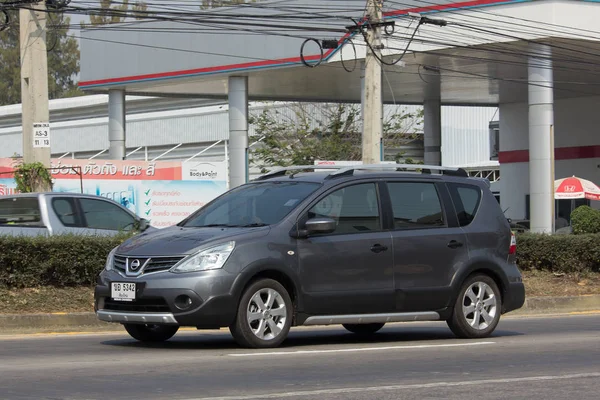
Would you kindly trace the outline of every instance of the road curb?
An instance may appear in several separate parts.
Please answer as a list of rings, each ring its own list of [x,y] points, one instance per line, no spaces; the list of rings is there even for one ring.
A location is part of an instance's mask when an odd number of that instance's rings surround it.
[[[582,296],[556,297],[536,297],[526,298],[523,308],[517,311],[520,313],[534,313],[550,311],[551,312],[561,311],[566,312],[575,312],[595,310],[600,310],[600,295],[584,295]]]
[[[63,329],[71,327],[94,329],[110,329],[112,326],[116,328],[116,324],[111,324],[97,320],[95,314],[91,312],[87,313],[64,313],[42,314],[0,314],[0,332],[5,331],[24,330],[34,330]],[[527,298],[524,307],[510,314],[519,315],[553,313],[562,313],[583,312],[593,310],[600,310],[600,295],[587,295],[585,296],[557,297],[535,297]]]
[[[29,329],[44,329],[60,327],[78,327],[82,326],[91,327],[108,327],[108,323],[100,321],[96,318],[95,313],[87,313],[64,313],[42,314],[0,314],[0,330]]]

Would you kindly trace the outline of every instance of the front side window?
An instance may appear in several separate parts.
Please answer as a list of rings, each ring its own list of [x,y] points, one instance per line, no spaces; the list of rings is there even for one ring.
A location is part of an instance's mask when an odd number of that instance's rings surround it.
[[[80,219],[76,212],[74,200],[69,198],[54,198],[51,203],[54,211],[63,225],[69,227],[76,227],[81,226],[79,219]]]
[[[228,192],[200,210],[182,223],[183,227],[211,227],[215,226],[236,227],[245,227],[271,225],[279,222],[312,193],[321,186],[316,183],[302,182],[264,182],[241,186]]]
[[[14,225],[37,226],[43,226],[39,204],[37,197],[18,197],[12,198],[0,199],[0,225]]]
[[[390,182],[388,186],[392,205],[395,229],[415,229],[446,226],[439,197],[434,183],[424,182]]]
[[[116,205],[104,200],[86,199],[80,199],[81,207],[85,217],[87,227],[93,229],[98,229],[120,231],[129,231],[134,229],[137,221],[128,213]]]
[[[350,186],[338,190],[328,195],[322,199],[308,211],[308,219],[323,217],[334,219],[336,221],[337,227],[333,234],[339,234],[358,233],[372,231],[377,231],[381,229],[377,189],[375,183],[369,183]]]

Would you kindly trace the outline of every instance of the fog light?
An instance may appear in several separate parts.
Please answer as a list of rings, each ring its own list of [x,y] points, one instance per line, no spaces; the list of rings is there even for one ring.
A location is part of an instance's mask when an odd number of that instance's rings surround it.
[[[189,296],[185,295],[181,295],[175,298],[175,305],[178,309],[183,310],[189,309],[192,305],[192,300]]]

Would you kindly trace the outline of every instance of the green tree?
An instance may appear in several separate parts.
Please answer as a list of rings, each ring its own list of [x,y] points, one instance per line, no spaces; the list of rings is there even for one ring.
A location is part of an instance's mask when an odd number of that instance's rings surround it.
[[[200,7],[202,9],[207,9],[223,7],[228,7],[235,6],[248,3],[254,3],[259,0],[202,0]]]
[[[53,183],[52,177],[50,172],[42,163],[38,162],[26,164],[21,161],[14,172],[14,177],[17,187],[17,191],[21,193],[44,192],[48,192],[52,191]]]
[[[80,55],[77,40],[67,35],[70,19],[66,16],[61,22],[59,17],[48,17],[47,26],[49,89],[49,95],[50,99],[83,94],[77,88],[76,79],[80,64],[79,59]],[[21,103],[20,59],[19,28],[19,14],[17,10],[7,11],[9,19],[8,28],[0,32],[0,106]]]
[[[128,16],[134,16],[137,20],[148,16],[147,12],[147,4],[142,1],[138,1],[131,5],[128,0],[117,1],[109,0],[100,0],[100,11],[90,13],[90,24],[82,23],[82,27],[105,25],[122,22],[126,20]]]
[[[317,160],[340,160],[357,161],[362,159],[362,130],[360,114],[360,106],[349,104],[295,103],[285,107],[269,107],[259,114],[251,116],[249,121],[254,131],[250,140],[255,143],[252,150],[252,163],[263,170],[271,166],[311,165]],[[386,160],[413,163],[411,159],[405,159],[403,147],[419,138],[422,132],[423,114],[422,109],[415,113],[398,112],[387,117],[383,125],[383,143],[386,150]]]

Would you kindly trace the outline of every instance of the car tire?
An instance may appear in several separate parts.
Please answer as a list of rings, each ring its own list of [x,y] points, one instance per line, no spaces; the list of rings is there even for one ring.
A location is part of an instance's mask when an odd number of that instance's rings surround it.
[[[176,334],[179,328],[178,326],[166,325],[154,325],[132,324],[124,324],[126,331],[135,339],[142,342],[163,342],[168,340]]]
[[[368,324],[343,324],[343,327],[347,330],[353,333],[360,335],[371,335],[382,329],[385,324],[383,323],[372,323]]]
[[[235,321],[230,327],[231,334],[240,346],[251,348],[271,348],[279,346],[286,338],[290,329],[293,315],[293,304],[287,290],[277,281],[270,279],[260,279],[249,285],[242,295],[239,303]]]
[[[497,285],[493,279],[487,275],[482,274],[478,274],[470,277],[463,283],[457,297],[453,310],[451,318],[447,321],[448,326],[457,337],[462,338],[484,338],[489,336],[495,329],[500,319],[502,306],[502,301],[500,292]]]

